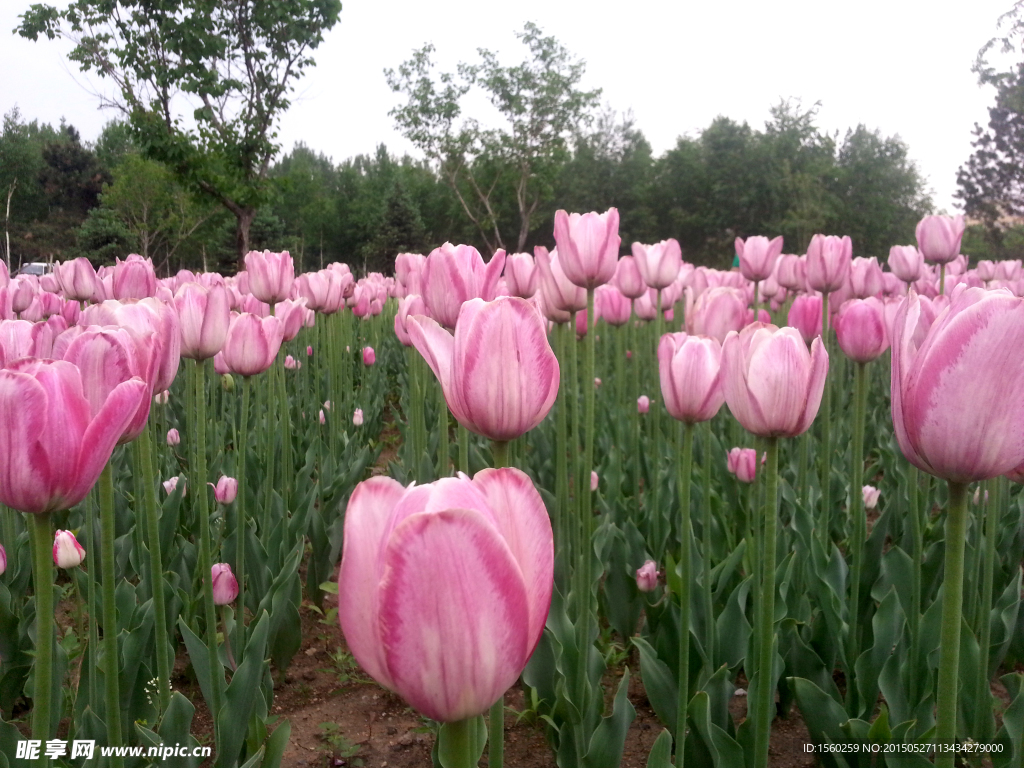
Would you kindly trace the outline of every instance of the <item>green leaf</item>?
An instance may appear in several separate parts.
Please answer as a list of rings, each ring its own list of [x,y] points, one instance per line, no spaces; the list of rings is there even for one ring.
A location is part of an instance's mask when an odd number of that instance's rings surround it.
[[[671,758],[672,742],[672,736],[668,729],[663,729],[653,744],[646,764],[646,768],[672,768]]]
[[[483,716],[481,715],[456,724],[451,722],[442,724],[438,734],[437,744],[439,761],[443,768],[469,768],[477,765],[487,741],[487,728]],[[466,762],[466,755],[460,751],[462,746],[453,736],[455,732],[452,726],[458,726],[467,732],[463,735],[469,740],[469,744],[465,748],[471,761]]]
[[[612,714],[603,718],[591,738],[587,753],[583,761],[583,768],[619,768],[628,730],[635,717],[635,709],[627,697],[629,672],[626,667],[614,701]]]

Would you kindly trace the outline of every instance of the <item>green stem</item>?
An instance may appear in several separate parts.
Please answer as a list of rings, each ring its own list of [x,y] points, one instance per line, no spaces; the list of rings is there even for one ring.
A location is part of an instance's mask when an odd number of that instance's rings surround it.
[[[170,671],[174,652],[166,642],[170,636],[167,629],[161,544],[159,534],[159,513],[157,508],[156,487],[157,478],[152,467],[151,429],[147,426],[132,446],[142,470],[143,500],[145,507],[147,542],[149,548],[153,603],[155,618],[156,659],[159,688],[160,712],[166,711],[170,703]]]
[[[659,397],[659,402],[649,410],[654,441],[652,450],[649,456],[651,463],[650,470],[653,502],[651,515],[655,537],[653,544],[656,552],[664,546],[665,535],[662,528],[664,521],[660,506],[660,475],[659,471],[663,448],[660,421],[662,406]],[[664,318],[662,307],[661,290],[656,292],[656,311],[654,325],[653,360],[657,361],[657,347],[663,332]],[[645,355],[651,355],[652,349],[645,350]]]
[[[703,483],[702,566],[702,577],[706,620],[705,635],[705,651],[713,670],[715,665],[715,640],[716,636],[713,609],[713,599],[711,578],[712,566],[711,558],[712,526],[711,495],[712,470],[711,447],[712,437],[710,420],[702,423],[703,463]]]
[[[264,454],[266,462],[263,493],[264,503],[260,520],[260,537],[264,542],[268,541],[273,523],[271,519],[273,508],[272,498],[275,485],[276,434],[277,430],[273,420],[277,410],[276,405],[277,393],[276,380],[278,364],[276,360],[262,379],[261,383],[266,399],[264,411],[264,427],[265,449]],[[342,403],[331,401],[331,422],[340,421]]]
[[[570,418],[568,440],[569,454],[571,458],[570,493],[568,512],[566,519],[571,550],[573,554],[574,578],[579,575],[578,565],[582,556],[580,533],[580,517],[578,513],[582,488],[580,437],[580,422],[578,360],[578,342],[575,334],[576,316],[574,312],[566,332],[567,351],[569,375],[566,384]]]
[[[993,594],[993,581],[996,556],[996,542],[999,517],[1002,507],[1002,498],[997,483],[984,483],[982,493],[983,497],[987,486],[993,486],[990,500],[985,503],[985,545],[980,608],[980,619],[979,644],[980,650],[979,671],[975,701],[976,716],[974,732],[976,738],[983,739],[986,720],[991,714],[990,666],[991,624],[990,618]]]
[[[573,556],[568,535],[567,524],[569,517],[569,488],[567,458],[568,443],[566,414],[568,385],[565,377],[566,365],[566,324],[556,324],[554,331],[557,357],[562,375],[557,395],[556,414],[556,441],[555,445],[556,491],[557,508],[555,520],[556,563],[560,566],[559,571],[563,576],[572,561]]]
[[[946,268],[946,264],[940,264],[940,295],[945,295],[944,287],[945,281]]]
[[[862,497],[864,440],[867,388],[866,363],[857,362],[854,377],[854,415],[850,475],[850,514],[853,526],[852,539],[850,543],[852,564],[850,580],[849,627],[848,644],[847,711],[856,717],[857,701],[857,688],[854,677],[856,660],[859,656],[860,581],[863,568],[863,555],[866,536],[866,519]]]
[[[121,715],[119,681],[120,666],[117,640],[115,570],[115,521],[112,459],[105,465],[99,480],[99,496],[101,531],[101,549],[103,637],[105,694],[105,715],[108,743],[112,745],[122,745]],[[116,755],[113,759],[115,765],[120,765],[123,761]]]
[[[469,457],[469,430],[460,422],[458,426],[459,457],[460,471],[468,476],[470,474]]]
[[[438,435],[437,458],[437,474],[439,478],[448,476],[448,458],[449,446],[448,423],[448,409],[443,390],[438,382],[436,391],[438,415],[437,420]]]
[[[679,598],[680,602],[680,630],[678,654],[679,671],[678,690],[678,704],[675,740],[676,768],[683,768],[685,751],[686,713],[689,700],[689,663],[691,554],[691,526],[690,513],[692,469],[693,424],[685,423],[680,425],[680,440],[682,449],[679,454],[678,471],[680,515],[680,535],[681,545],[680,556],[681,582]]]
[[[771,437],[767,439],[767,455],[766,496],[764,510],[764,518],[762,574],[759,639],[758,688],[757,716],[759,721],[755,725],[755,767],[764,768],[768,765],[768,748],[774,708],[774,687],[771,682],[774,650],[774,614],[776,547],[776,528],[778,512],[778,438]]]
[[[640,449],[641,439],[641,426],[640,413],[635,409],[631,409],[633,424],[633,457],[635,481],[635,498],[634,507],[639,518],[641,511],[641,453]],[[632,355],[630,361],[630,379],[633,385],[632,397],[635,402],[639,399],[641,382],[640,377],[637,335],[635,322],[637,318],[635,311],[632,311],[627,325],[629,334],[628,343]],[[631,306],[635,306],[635,302],[631,302]]]
[[[940,748],[951,746],[955,741],[963,589],[964,553],[967,519],[967,484],[949,481],[949,506],[945,526],[945,551],[940,643],[940,656],[938,678],[936,741]],[[955,756],[953,752],[938,752],[935,765],[941,768],[953,768]]]
[[[33,554],[33,583],[35,592],[36,628],[36,643],[34,669],[34,684],[32,734],[34,739],[45,741],[51,738],[51,708],[54,648],[54,611],[53,588],[54,580],[52,555],[53,535],[51,528],[50,513],[29,514],[32,520],[33,534],[32,538]],[[43,756],[39,765],[45,766],[49,764],[49,760]],[[113,710],[119,717],[120,707]]]
[[[281,439],[282,452],[280,478],[284,497],[284,506],[286,510],[290,508],[291,493],[294,470],[294,462],[292,456],[292,448],[289,403],[284,371],[283,360],[279,363],[275,362],[272,368],[277,369],[277,393],[279,409],[279,421],[278,428]]]
[[[821,470],[821,493],[822,497],[821,532],[823,550],[826,558],[830,558],[831,548],[831,428],[832,396],[830,383],[826,377],[821,409],[822,417],[818,420],[821,426],[821,451],[822,455]],[[829,298],[829,293],[824,293],[822,304],[822,340],[828,350]]]
[[[239,440],[236,446],[236,468],[238,485],[235,506],[235,563],[234,574],[238,583],[237,614],[235,625],[235,656],[240,659],[246,642],[245,607],[246,590],[245,545],[248,531],[247,490],[247,451],[249,414],[251,391],[251,382],[249,377],[242,377],[242,400],[240,418]],[[320,431],[318,427],[316,440],[320,440]]]
[[[489,714],[489,744],[488,748],[489,768],[503,768],[504,736],[504,693],[491,707]],[[494,468],[499,469],[507,467],[509,442],[499,441],[492,441],[492,453]]]
[[[441,727],[445,729],[449,746],[448,755],[454,759],[453,763],[449,764],[448,768],[473,768],[478,764],[475,758],[472,740],[472,731],[474,730],[476,717],[463,720],[444,723]],[[491,768],[500,768],[500,766],[495,767],[492,764]]]
[[[921,514],[918,501],[919,470],[912,464],[907,471],[909,507],[908,511],[913,541],[913,553],[912,586],[910,616],[911,642],[910,685],[910,701],[916,701],[918,689],[918,663],[922,591],[921,582],[921,573],[923,554],[923,535]]]
[[[88,659],[91,672],[89,679],[89,704],[95,713],[99,711],[98,698],[98,690],[95,672],[98,668],[98,645],[99,641],[96,587],[96,569],[91,563],[87,568],[88,588],[87,594],[89,622]],[[88,545],[86,550],[94,552],[96,547],[95,528],[95,489],[88,494],[85,508]]]

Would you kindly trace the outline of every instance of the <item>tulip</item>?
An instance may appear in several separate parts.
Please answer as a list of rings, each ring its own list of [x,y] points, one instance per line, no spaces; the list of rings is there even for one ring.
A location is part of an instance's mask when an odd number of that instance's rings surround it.
[[[215,286],[208,288],[198,283],[186,283],[179,288],[174,299],[174,306],[178,315],[181,332],[181,355],[187,359],[204,360],[214,356],[221,350],[225,342],[230,321],[229,297],[226,289],[222,286]]]
[[[746,483],[752,483],[756,479],[757,463],[757,454],[755,449],[734,447],[727,454],[727,470],[736,476],[737,480]],[[766,457],[762,455],[762,466]]]
[[[374,366],[376,358],[374,349],[368,346],[363,348],[362,353],[362,358],[364,366]]]
[[[924,266],[924,260],[922,254],[912,245],[906,246],[891,246],[888,262],[891,271],[902,281],[906,283],[912,283],[920,279]]]
[[[554,235],[561,259],[561,265],[567,278],[574,284],[582,288],[591,289],[610,281],[615,273],[621,240],[618,234],[619,216],[617,208],[611,208],[604,213],[569,214],[562,209],[555,212]]]
[[[164,390],[164,391],[155,395],[153,399],[157,404],[162,405],[166,405],[169,400],[169,390]]]
[[[177,488],[179,480],[180,478],[182,481],[182,498],[187,494],[187,488],[185,479],[178,476],[176,476],[162,482],[163,488],[168,495],[172,494]]]
[[[426,260],[425,255],[410,253],[401,253],[396,256],[395,263],[395,279],[405,290],[405,294],[420,294],[422,289],[422,275]]]
[[[545,248],[538,246],[535,251],[539,277],[539,292],[542,298],[546,315],[552,322],[567,323],[570,317],[557,313],[568,313],[587,310],[587,297],[586,290],[577,286],[569,280],[562,268],[560,256],[556,249],[549,253]]]
[[[54,264],[54,274],[66,299],[77,301],[89,301],[93,299],[99,289],[98,280],[95,270],[88,258],[80,257],[71,261],[62,263],[58,262]]]
[[[383,475],[358,484],[349,501],[345,517],[342,559],[339,575],[339,620],[348,647],[358,662],[378,683],[402,696],[410,705],[432,719],[449,723],[480,715],[516,681],[542,635],[553,587],[553,539],[548,515],[541,498],[527,475],[517,469],[484,469],[471,480],[464,475],[408,488]]]
[[[139,299],[156,296],[157,290],[157,281],[152,261],[137,254],[130,254],[124,261],[116,260],[113,270],[112,293],[114,298],[118,300],[127,299]]]
[[[449,242],[427,255],[421,278],[423,299],[428,315],[448,329],[454,329],[462,306],[467,301],[478,297],[488,302],[495,297],[498,281],[505,263],[505,251],[498,249],[486,267],[477,248],[467,245],[454,246]]]
[[[526,299],[531,298],[537,291],[539,277],[534,258],[530,253],[514,253],[506,257],[505,272],[505,278],[509,294]]]
[[[661,390],[666,408],[672,417],[688,424],[706,421],[714,417],[724,401],[724,395],[721,376],[722,348],[715,339],[678,333],[662,335],[658,348],[658,356]]]
[[[325,414],[323,409],[320,409],[319,414],[319,422],[321,425],[325,425],[326,421]]]
[[[777,236],[771,240],[763,236],[751,236],[744,241],[741,237],[735,239],[735,249],[739,258],[741,274],[748,280],[755,282],[766,280],[772,274],[776,261],[781,253],[783,245],[783,236]]]
[[[68,569],[79,566],[85,558],[86,552],[71,531],[63,530],[56,530],[53,547],[53,561],[58,568]]]
[[[291,370],[295,370],[301,367],[301,363],[295,360],[295,358],[291,355],[286,355],[284,362],[285,369]]]
[[[591,492],[597,491],[599,484],[599,476],[597,472],[592,470],[590,478],[590,488]]]
[[[523,434],[539,424],[550,410],[558,391],[559,369],[557,360],[549,345],[543,320],[535,308],[525,300],[513,297],[502,297],[490,303],[476,298],[465,303],[459,314],[454,337],[431,318],[416,315],[408,319],[408,328],[413,344],[430,366],[440,382],[447,404],[459,423],[475,433],[499,442],[505,442]]]
[[[865,509],[876,509],[881,490],[870,485],[864,485],[862,488],[862,499]]]
[[[218,606],[228,605],[237,598],[239,591],[238,583],[229,565],[225,563],[215,563],[211,569],[211,576],[214,604]]]
[[[364,422],[364,415],[362,409],[356,408],[353,415],[353,424],[356,426],[362,426]]]
[[[238,483],[237,479],[226,476],[221,476],[214,488],[214,492],[215,500],[221,504],[229,504],[233,502],[237,495],[238,487]]]
[[[806,254],[806,268],[807,286],[812,290],[829,293],[839,290],[843,285],[849,273],[852,259],[852,240],[847,236],[841,237],[816,234],[812,238]]]
[[[658,581],[657,567],[655,561],[647,559],[641,568],[636,570],[636,581],[638,590],[642,592],[650,592],[656,589]]]
[[[850,272],[850,287],[853,297],[863,299],[875,296],[882,292],[884,285],[882,271],[875,257],[865,258],[859,257],[852,260]]]
[[[954,260],[960,252],[961,241],[965,230],[965,219],[961,214],[953,217],[941,215],[930,215],[923,218],[916,226],[916,236],[919,249],[925,261],[934,264],[946,264]]]
[[[841,307],[835,322],[835,329],[839,346],[847,357],[858,363],[867,363],[879,357],[889,346],[889,336],[882,302],[876,298],[853,299],[844,303]]]
[[[647,395],[641,395],[638,399],[637,403],[637,407],[638,413],[643,414],[648,413],[650,405],[650,401]]]
[[[7,558],[6,551],[2,544],[0,544],[0,577],[5,573],[7,565]]]
[[[180,444],[180,435],[178,429],[172,428],[167,432],[166,441],[168,446],[175,446]]]
[[[244,258],[245,267],[248,278],[249,292],[257,299],[268,304],[275,304],[288,298],[295,279],[294,262],[288,251],[276,253],[265,250],[264,252],[250,251]]]
[[[646,245],[636,242],[632,243],[632,253],[635,264],[646,286],[660,290],[666,288],[674,282],[682,267],[682,258],[680,245],[675,239],[671,238],[652,245]]]
[[[646,321],[650,321],[655,319],[657,315],[656,301],[659,294],[656,289],[650,288],[638,299],[634,300],[634,310],[638,318]]]
[[[687,332],[693,335],[713,337],[721,343],[729,332],[741,330],[746,323],[747,303],[741,292],[736,289],[722,286],[708,289],[698,297],[692,309],[688,308],[686,315]]]
[[[821,336],[822,330],[822,299],[820,295],[809,295],[805,294],[797,297],[793,302],[788,313],[787,324],[797,329],[806,343],[811,343],[814,338]]]
[[[130,378],[111,388],[94,410],[82,389],[83,374],[70,362],[28,358],[14,363],[0,373],[0,502],[20,511],[40,514],[69,508],[82,501],[97,480],[115,445],[128,426],[144,398],[148,401],[147,385],[140,378]]]
[[[648,288],[641,274],[636,261],[632,255],[627,255],[618,260],[613,278],[611,282],[625,296],[630,299],[636,299],[645,294]]]
[[[311,357],[313,354],[313,348],[311,345],[307,345],[306,351],[307,357]]]
[[[281,322],[275,317],[260,318],[252,314],[243,313],[232,317],[222,353],[224,362],[229,372],[249,376],[253,376],[270,368],[283,342]]]
[[[303,297],[295,301],[287,300],[275,304],[275,316],[279,319],[282,329],[282,340],[285,342],[293,340],[304,325],[306,318],[306,301]]]
[[[595,314],[613,326],[619,327],[628,322],[632,312],[632,302],[616,287],[611,283],[598,287],[595,291]]]

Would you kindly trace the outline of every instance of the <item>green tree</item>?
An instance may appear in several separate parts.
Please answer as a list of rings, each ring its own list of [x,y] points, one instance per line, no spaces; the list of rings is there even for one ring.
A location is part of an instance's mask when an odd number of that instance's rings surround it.
[[[113,81],[119,91],[112,104],[126,116],[146,157],[165,163],[183,183],[211,197],[234,215],[236,251],[239,260],[249,248],[249,231],[258,209],[269,200],[268,170],[278,150],[275,130],[280,116],[288,107],[295,80],[314,62],[311,53],[338,19],[341,0],[221,0],[215,3],[204,0],[75,0],[64,10],[38,3],[23,15],[18,32],[29,39],[64,37],[76,43],[70,58],[86,71],[93,71]]]

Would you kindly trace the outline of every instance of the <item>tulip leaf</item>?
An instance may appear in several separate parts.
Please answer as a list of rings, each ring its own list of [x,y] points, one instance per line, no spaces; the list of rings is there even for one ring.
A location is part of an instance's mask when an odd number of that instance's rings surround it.
[[[879,692],[878,681],[883,667],[893,651],[902,634],[905,621],[895,587],[892,587],[879,605],[872,622],[874,641],[872,648],[864,651],[856,661],[856,684],[860,695],[861,711],[850,713],[859,716],[869,716],[874,707]]]
[[[201,693],[208,707],[212,708],[213,702],[213,688],[208,648],[203,640],[191,630],[185,622],[183,617],[179,617],[178,625],[188,652],[188,656],[200,686]]]
[[[266,743],[266,753],[261,768],[279,768],[285,751],[288,745],[291,732],[291,724],[289,720],[284,720],[273,732]]]
[[[223,706],[218,716],[221,738],[216,764],[217,768],[229,768],[237,762],[247,731],[239,724],[248,723],[256,703],[257,694],[265,670],[267,637],[269,632],[270,618],[266,612],[262,612],[256,626],[251,631],[243,659],[225,690]]]
[[[812,682],[802,678],[795,677],[789,679],[789,683],[795,694],[801,714],[807,726],[811,739],[817,744],[842,743],[849,741],[842,727],[849,719],[842,706]],[[836,758],[836,764],[845,765],[841,758]]]
[[[706,691],[698,691],[688,705],[687,712],[689,720],[694,726],[691,736],[694,740],[698,739],[709,754],[714,768],[730,768],[734,766],[742,766],[744,762],[744,752],[741,745],[711,720],[711,701]],[[688,739],[687,744],[687,757],[692,747]]]
[[[626,668],[616,694],[611,715],[602,718],[591,738],[587,753],[582,762],[583,768],[619,768],[629,727],[635,717],[635,709],[627,696],[630,671]]]
[[[724,610],[718,616],[716,622],[717,633],[716,658],[732,667],[738,665],[744,658],[752,629],[746,615],[746,605],[752,582],[752,577],[748,577],[738,584],[729,597]]]
[[[481,715],[456,723],[443,723],[439,730],[437,742],[437,751],[439,762],[443,768],[465,768],[477,765],[487,742],[487,728],[483,716]]]
[[[646,768],[672,768],[671,757],[672,743],[672,737],[669,729],[663,729],[653,744],[646,764]]]
[[[661,722],[670,728],[674,728],[677,721],[678,703],[678,684],[677,679],[665,662],[660,659],[655,649],[642,637],[635,637],[631,640],[640,653],[641,675],[647,697]]]

